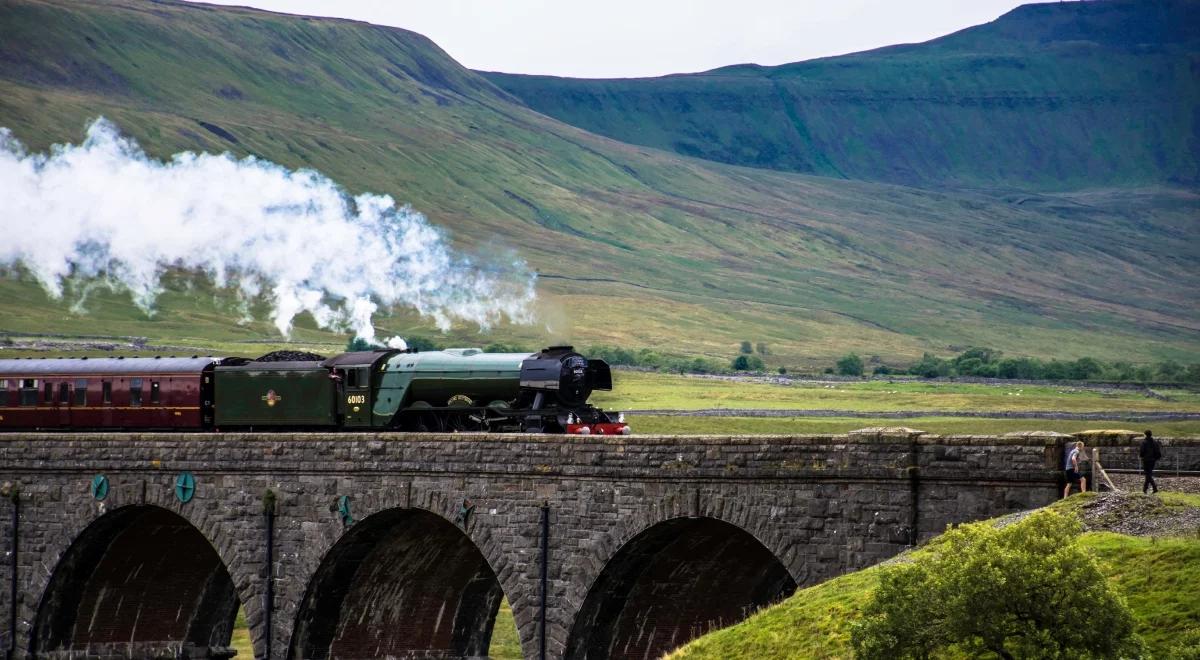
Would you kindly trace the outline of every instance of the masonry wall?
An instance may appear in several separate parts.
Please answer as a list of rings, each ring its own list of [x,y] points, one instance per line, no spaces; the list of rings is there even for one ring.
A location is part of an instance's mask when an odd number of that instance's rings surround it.
[[[176,513],[200,530],[224,562],[248,617],[257,655],[286,658],[298,610],[321,562],[347,530],[381,512],[413,508],[428,511],[457,526],[483,554],[512,605],[526,657],[537,657],[539,642],[540,547],[543,506],[549,518],[546,642],[549,658],[564,655],[575,618],[604,567],[633,537],[669,519],[711,518],[732,524],[763,544],[801,587],[891,557],[919,537],[933,536],[949,524],[1043,505],[1055,499],[1063,436],[1052,434],[1011,438],[939,437],[893,428],[841,436],[773,437],[680,437],[566,438],[535,436],[455,436],[329,434],[7,434],[0,436],[0,483],[8,497],[0,506],[5,562],[0,580],[0,647],[10,643],[13,492],[19,504],[16,617],[17,657],[29,647],[40,601],[60,559],[83,530],[105,514],[128,505],[151,505]],[[265,492],[275,499],[272,614],[267,622]],[[195,475],[195,498],[184,504],[174,494],[175,479],[185,470]],[[1173,452],[1200,457],[1200,441],[1169,440]],[[110,491],[102,502],[88,489],[95,475],[107,476]]]

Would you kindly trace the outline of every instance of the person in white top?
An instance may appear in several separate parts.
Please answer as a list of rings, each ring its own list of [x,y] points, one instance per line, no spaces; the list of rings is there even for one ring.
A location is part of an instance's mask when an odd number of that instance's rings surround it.
[[[1072,484],[1078,483],[1080,486],[1080,493],[1087,493],[1087,481],[1085,476],[1080,472],[1080,464],[1083,457],[1082,452],[1085,444],[1081,441],[1076,441],[1073,445],[1069,444],[1065,447],[1065,454],[1064,469],[1066,476],[1066,483],[1063,493],[1063,498],[1066,498],[1070,493]]]

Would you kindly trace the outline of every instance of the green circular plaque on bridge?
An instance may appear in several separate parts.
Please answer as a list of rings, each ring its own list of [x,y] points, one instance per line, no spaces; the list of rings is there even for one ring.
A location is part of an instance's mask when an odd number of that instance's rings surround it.
[[[90,491],[95,500],[101,501],[105,499],[109,491],[109,482],[107,477],[101,474],[96,474],[92,480],[90,486]]]
[[[181,503],[187,503],[193,498],[195,491],[195,478],[190,472],[184,471],[177,476],[175,483],[174,491],[177,498]]]
[[[351,509],[351,501],[349,497],[345,495],[339,497],[337,505],[337,509],[343,525],[349,525],[354,523],[354,520]]]

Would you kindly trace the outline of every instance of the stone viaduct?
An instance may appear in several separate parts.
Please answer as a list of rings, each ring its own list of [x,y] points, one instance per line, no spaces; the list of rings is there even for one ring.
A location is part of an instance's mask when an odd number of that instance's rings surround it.
[[[870,429],[843,436],[779,437],[581,437],[378,434],[114,434],[16,433],[0,435],[0,526],[3,536],[0,643],[10,657],[226,657],[235,613],[244,606],[257,658],[476,657],[486,655],[497,607],[508,596],[526,658],[648,658],[815,582],[883,560],[955,523],[1041,506],[1056,498],[1063,436],[939,437],[905,429]],[[1189,461],[1200,466],[1200,443],[1192,443]]]

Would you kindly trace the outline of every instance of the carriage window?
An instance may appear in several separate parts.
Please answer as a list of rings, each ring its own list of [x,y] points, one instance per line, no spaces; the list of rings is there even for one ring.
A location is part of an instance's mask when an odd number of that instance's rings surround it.
[[[66,382],[62,382],[59,387],[59,403],[64,405],[70,403],[70,385]]]
[[[44,386],[44,391],[43,402],[48,404],[52,404],[54,399],[53,384],[45,381]]]
[[[87,389],[88,381],[85,379],[79,379],[75,381],[75,389],[74,404],[80,406],[85,406],[87,403]]]
[[[151,404],[160,404],[160,383],[157,381],[152,381],[151,383],[150,400]]]
[[[8,389],[8,381],[0,378],[0,404],[5,406],[10,405]]]
[[[134,378],[130,380],[130,406],[140,406],[142,402],[142,378]]]
[[[38,379],[23,379],[20,383],[20,406],[36,406],[38,402]]]
[[[102,402],[105,404],[112,404],[112,383],[109,381],[102,381]]]

